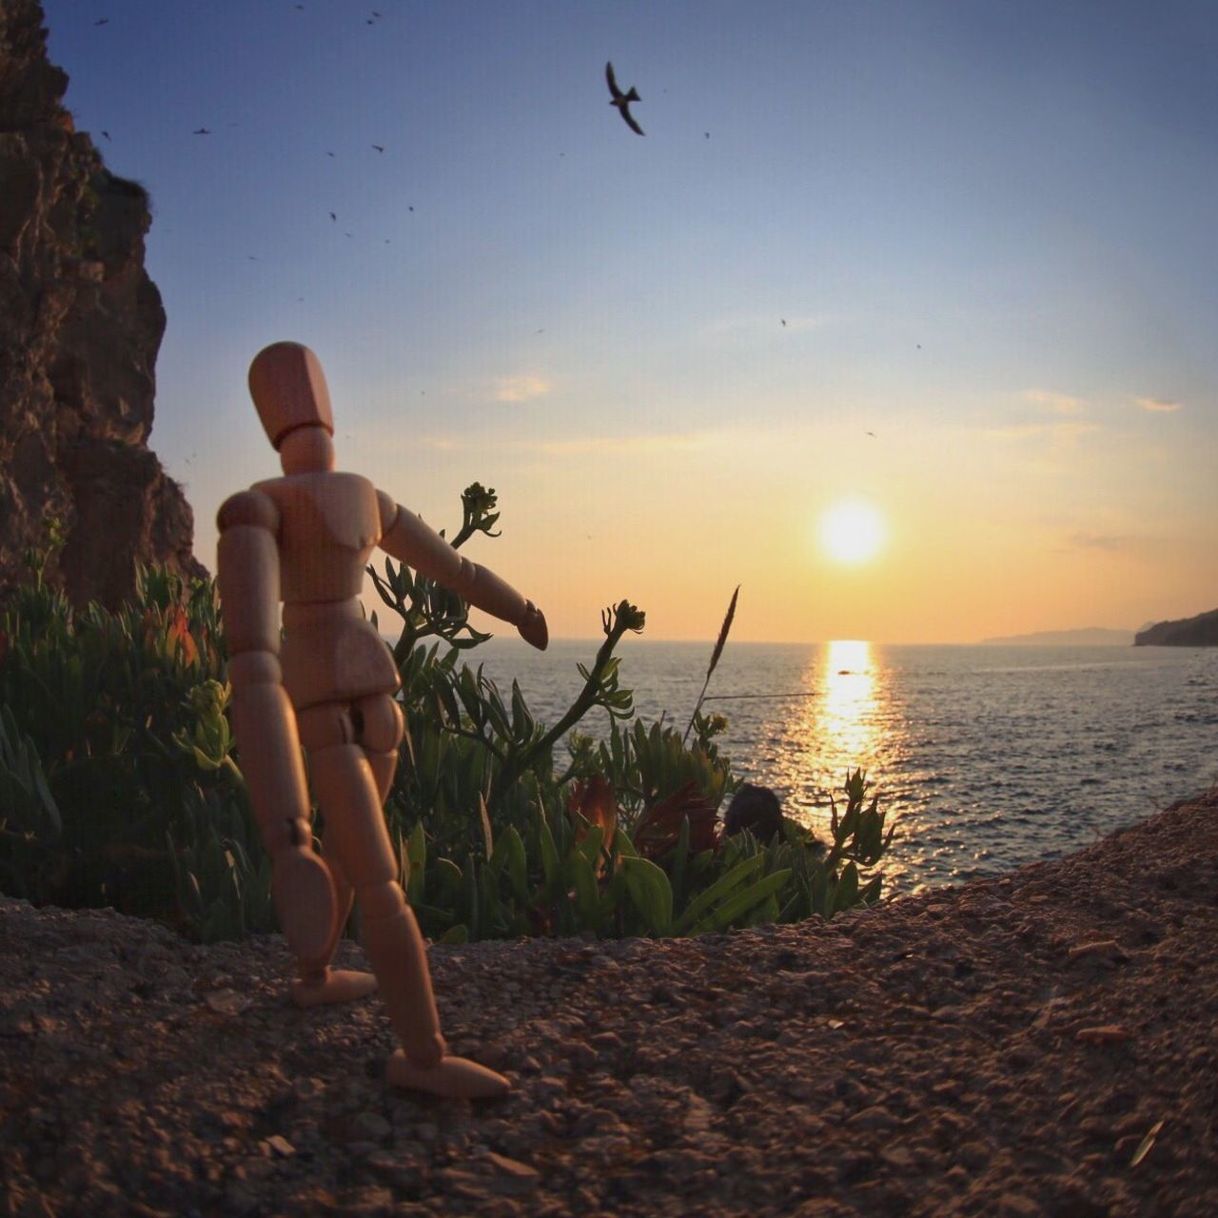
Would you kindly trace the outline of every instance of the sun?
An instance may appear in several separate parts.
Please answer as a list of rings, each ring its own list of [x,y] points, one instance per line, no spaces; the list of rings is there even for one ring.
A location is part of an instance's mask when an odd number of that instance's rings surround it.
[[[853,498],[838,501],[825,510],[819,521],[819,535],[822,548],[835,561],[850,565],[860,565],[873,559],[883,546],[887,532],[882,515],[874,506],[862,499]]]

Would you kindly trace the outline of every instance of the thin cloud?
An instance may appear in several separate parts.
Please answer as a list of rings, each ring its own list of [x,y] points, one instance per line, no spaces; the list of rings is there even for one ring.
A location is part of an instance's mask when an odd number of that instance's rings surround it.
[[[1023,398],[1050,413],[1071,416],[1080,414],[1084,411],[1086,404],[1084,400],[1072,395],[1039,389],[1031,389],[1024,392]]]
[[[1081,420],[1013,424],[1005,427],[990,429],[989,434],[1001,439],[1018,440],[1044,438],[1059,443],[1071,443],[1082,436],[1103,430],[1098,423]]]
[[[556,440],[518,441],[512,447],[548,456],[564,456],[594,454],[608,454],[637,456],[669,454],[678,451],[689,451],[707,447],[720,439],[718,432],[694,432],[693,433],[645,434],[621,436],[587,436]]]
[[[1067,536],[1057,549],[1058,553],[1075,553],[1082,551],[1094,554],[1142,560],[1151,559],[1163,543],[1151,536],[1144,535],[1095,533],[1084,531],[1077,531]]]
[[[1096,550],[1113,553],[1126,552],[1143,545],[1141,539],[1125,535],[1110,535],[1079,532],[1074,534],[1068,539],[1070,548]]]
[[[1144,411],[1155,413],[1172,413],[1178,411],[1182,408],[1182,404],[1176,401],[1149,397],[1140,397],[1135,399],[1137,405]]]
[[[499,378],[494,382],[494,399],[499,402],[512,403],[524,402],[543,396],[551,391],[552,385],[541,377],[533,375],[519,375]]]

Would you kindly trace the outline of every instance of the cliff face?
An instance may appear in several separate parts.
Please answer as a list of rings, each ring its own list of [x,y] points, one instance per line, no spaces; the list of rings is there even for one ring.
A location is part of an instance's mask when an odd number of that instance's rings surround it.
[[[47,61],[42,11],[36,0],[5,0],[0,6],[0,594],[25,578],[24,552],[47,545],[49,520],[60,519],[67,543],[47,572],[79,604],[93,598],[113,607],[132,591],[135,560],[166,562],[184,572],[205,574],[192,555],[193,516],[179,485],[167,476],[146,444],[153,420],[155,361],[166,322],[160,296],[144,269],[144,237],[152,220],[144,188],[110,174],[87,133],[75,132],[71,116],[61,103],[69,78]]]
[[[1138,632],[1135,638],[1135,645],[1212,646],[1218,646],[1218,608],[1188,619],[1159,622],[1145,630]]]

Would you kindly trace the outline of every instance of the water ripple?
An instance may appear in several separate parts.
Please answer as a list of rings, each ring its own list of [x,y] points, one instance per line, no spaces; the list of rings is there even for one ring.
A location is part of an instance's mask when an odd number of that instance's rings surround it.
[[[731,644],[725,650],[704,709],[727,714],[730,727],[720,746],[742,777],[774,788],[788,814],[823,832],[847,769],[862,766],[899,826],[885,869],[892,889],[905,891],[1002,872],[1026,862],[1063,854],[1218,781],[1218,648],[905,647],[841,641],[815,646]],[[640,642],[622,647],[622,684],[634,688],[637,712],[652,720],[661,714],[684,730],[702,684],[710,649],[703,645]],[[596,644],[561,641],[543,655],[497,639],[476,653],[506,689],[515,675],[537,714],[550,722],[571,702],[581,683],[574,664],[591,660]],[[607,725],[589,721],[584,728],[599,733]]]

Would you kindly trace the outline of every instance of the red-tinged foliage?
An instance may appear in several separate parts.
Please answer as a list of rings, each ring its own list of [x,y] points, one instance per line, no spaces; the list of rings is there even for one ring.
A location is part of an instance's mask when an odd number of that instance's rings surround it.
[[[694,854],[717,849],[719,842],[717,807],[700,792],[695,782],[690,781],[667,797],[655,803],[644,812],[636,827],[633,842],[640,855],[653,860],[659,860],[677,845],[683,819],[688,818],[690,826],[689,850]]]
[[[591,825],[600,827],[603,832],[602,849],[606,851],[610,849],[617,826],[618,809],[614,792],[611,783],[602,775],[595,775],[585,781],[578,781],[573,785],[567,804],[568,813],[578,813]],[[576,832],[576,841],[583,840],[587,830],[580,826]]]
[[[149,607],[143,617],[146,643],[151,648],[156,648],[160,631],[164,631],[166,652],[172,656],[175,649],[180,649],[183,662],[188,665],[197,664],[199,659],[198,648],[190,629],[189,617],[181,605],[175,604],[162,611]]]

